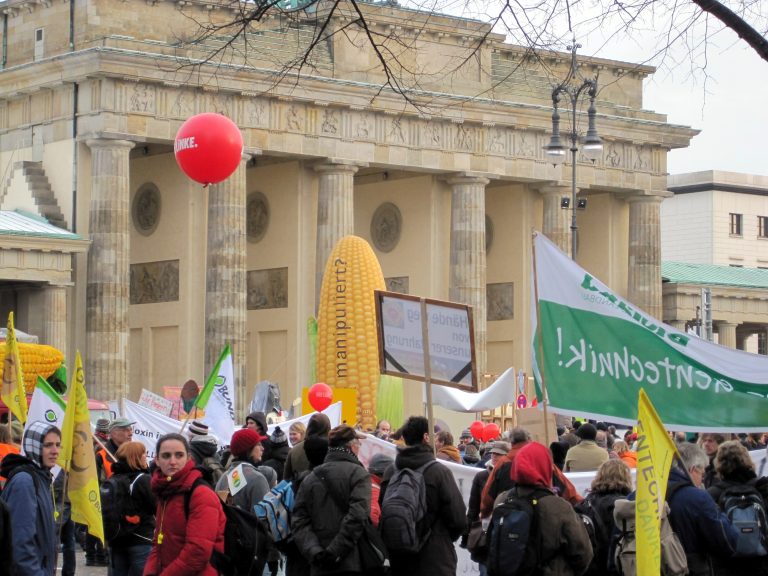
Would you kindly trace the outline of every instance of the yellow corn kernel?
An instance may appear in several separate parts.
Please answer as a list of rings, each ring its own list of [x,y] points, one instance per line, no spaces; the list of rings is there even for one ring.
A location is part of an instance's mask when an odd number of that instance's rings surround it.
[[[32,393],[35,387],[38,375],[45,379],[54,373],[61,365],[64,359],[63,354],[58,350],[51,346],[46,345],[25,343],[19,343],[18,346],[24,380],[25,389],[28,394]],[[0,346],[0,366],[3,363],[5,354],[5,346]]]

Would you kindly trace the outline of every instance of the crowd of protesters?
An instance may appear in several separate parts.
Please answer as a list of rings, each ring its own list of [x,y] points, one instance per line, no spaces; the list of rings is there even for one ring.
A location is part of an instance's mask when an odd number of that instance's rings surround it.
[[[230,490],[228,478],[236,468],[246,478],[246,488],[233,495],[228,502],[249,512],[283,479],[290,482],[296,499],[291,518],[292,538],[283,547],[271,549],[264,574],[323,576],[364,573],[359,544],[367,522],[380,527],[394,498],[386,497],[403,470],[417,471],[424,479],[425,529],[418,550],[392,549],[389,555],[393,574],[454,575],[457,570],[456,542],[470,547],[470,531],[487,526],[501,502],[510,497],[535,499],[535,521],[524,558],[536,558],[533,575],[620,575],[616,552],[622,529],[614,520],[622,503],[635,499],[631,470],[637,466],[637,434],[629,430],[620,435],[612,425],[586,422],[558,429],[558,438],[547,447],[533,441],[527,431],[518,427],[488,442],[478,442],[467,428],[455,439],[449,430],[429,430],[426,418],[413,416],[395,430],[388,421],[380,421],[372,435],[396,444],[395,458],[379,452],[364,466],[358,457],[363,434],[345,424],[332,428],[327,416],[316,413],[308,422],[269,432],[264,414],[255,411],[223,450],[203,422],[193,421],[184,434],[167,434],[157,441],[155,462],[147,463],[145,445],[131,440],[134,422],[123,418],[97,422],[94,449],[101,482],[114,478],[129,483],[135,529],[103,544],[89,535],[83,542],[87,565],[109,565],[110,576],[217,575],[214,557],[223,552],[226,517],[218,496]],[[730,494],[746,494],[765,511],[768,481],[754,465],[748,451],[766,449],[765,435],[673,434],[680,455],[670,471],[667,498],[669,524],[683,548],[689,575],[768,574],[768,548],[744,554],[737,522],[726,513]],[[22,436],[19,427],[0,426],[0,554],[13,560],[0,563],[0,574],[54,575],[58,564],[64,575],[74,574],[75,531],[60,478],[52,483],[51,473],[60,449],[61,432],[54,426],[35,421]],[[476,468],[467,507],[449,467],[434,464],[438,460]],[[578,493],[565,472],[596,472],[586,496]],[[482,574],[495,574],[483,555],[472,552]],[[585,515],[597,526],[589,530]]]

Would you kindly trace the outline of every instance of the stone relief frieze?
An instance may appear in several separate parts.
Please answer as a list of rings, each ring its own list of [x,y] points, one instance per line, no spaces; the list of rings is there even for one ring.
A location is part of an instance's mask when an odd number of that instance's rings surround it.
[[[651,164],[651,157],[650,148],[643,146],[633,148],[634,155],[633,170],[646,172],[650,170]]]
[[[425,140],[422,144],[428,147],[438,148],[442,147],[444,139],[443,136],[443,125],[438,119],[425,123]]]
[[[135,229],[141,234],[147,236],[151,235],[156,229],[160,219],[162,203],[161,195],[159,190],[155,184],[149,182],[142,185],[136,193],[132,202],[131,211],[132,218]]]
[[[486,286],[486,292],[487,304],[486,317],[487,321],[497,321],[514,319],[514,284],[511,282],[503,283],[488,283]]]
[[[143,83],[139,83],[133,85],[130,89],[130,94],[128,100],[128,112],[155,113],[156,109],[155,102],[155,87]]]
[[[454,147],[461,151],[473,151],[475,147],[476,137],[476,128],[462,124],[455,124],[455,130]]]
[[[404,294],[409,294],[409,276],[398,276],[396,277],[389,277],[385,279],[386,290],[390,292],[394,292]]]
[[[179,90],[172,99],[172,103],[170,109],[170,114],[173,118],[182,119],[186,119],[194,115],[194,96],[190,93],[183,90]]]
[[[340,133],[340,128],[341,124],[339,111],[331,108],[327,108],[323,110],[321,127],[320,132],[324,135],[336,135]]]
[[[283,308],[288,308],[288,267],[247,271],[247,310],[257,310]]]
[[[206,100],[206,111],[218,113],[227,117],[237,123],[236,106],[235,96],[218,93],[214,94],[208,94]]]
[[[373,138],[373,132],[374,128],[373,121],[370,114],[364,112],[354,115],[356,116],[352,127],[352,137],[358,139],[368,140]]]
[[[286,109],[285,114],[285,126],[288,131],[296,132],[300,132],[304,131],[306,120],[306,115],[302,106],[295,104],[289,104]]]
[[[536,135],[525,131],[517,131],[515,134],[514,154],[519,157],[534,158],[536,150]]]
[[[179,260],[169,260],[134,264],[130,265],[130,304],[134,305],[176,301],[179,301]]]
[[[246,203],[246,229],[247,241],[255,243],[261,241],[266,234],[269,225],[270,217],[270,209],[268,201],[265,195],[261,192],[255,191],[248,195]]]
[[[610,142],[604,148],[604,156],[605,166],[611,168],[617,168],[623,165],[623,151],[620,143]]]
[[[387,253],[393,250],[398,243],[401,235],[402,223],[402,216],[398,207],[394,204],[390,202],[384,202],[375,211],[372,217],[370,229],[371,235],[374,245],[379,251]]]
[[[268,111],[269,111],[267,103],[262,98],[247,98],[244,108],[245,112],[244,117],[247,124],[253,127],[263,127],[268,126]]]
[[[486,140],[485,138],[487,152],[495,154],[505,154],[507,150],[506,131],[498,127],[485,127]]]
[[[404,144],[408,143],[404,133],[404,120],[400,117],[394,117],[388,122],[387,133],[387,141],[396,144]]]

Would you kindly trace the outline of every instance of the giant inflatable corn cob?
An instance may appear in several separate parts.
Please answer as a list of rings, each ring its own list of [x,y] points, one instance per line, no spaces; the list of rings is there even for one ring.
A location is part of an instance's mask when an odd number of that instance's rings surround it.
[[[377,391],[380,373],[379,369],[374,296],[374,290],[385,290],[385,283],[379,263],[372,249],[364,239],[354,236],[346,236],[340,240],[334,248],[326,264],[321,290],[318,314],[317,380],[338,388],[356,388],[358,392],[358,419],[364,427],[375,427]]]
[[[64,359],[62,352],[52,346],[39,344],[19,343],[18,345],[26,392],[29,394],[33,393],[37,380],[38,375],[45,379],[52,375],[61,365]],[[5,354],[5,345],[0,346],[0,366],[2,366]]]

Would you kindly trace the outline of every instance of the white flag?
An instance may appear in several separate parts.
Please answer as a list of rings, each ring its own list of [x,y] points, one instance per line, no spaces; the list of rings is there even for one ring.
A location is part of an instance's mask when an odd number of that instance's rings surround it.
[[[34,390],[28,412],[26,427],[32,422],[38,421],[54,425],[61,429],[64,418],[66,404],[59,394],[51,387],[49,383],[40,377],[38,377],[37,384]]]
[[[202,420],[209,426],[211,433],[217,437],[223,446],[229,445],[231,438],[235,431],[235,389],[233,359],[230,347],[227,345],[207,381],[206,388],[213,384],[213,389],[205,407],[205,415]]]

